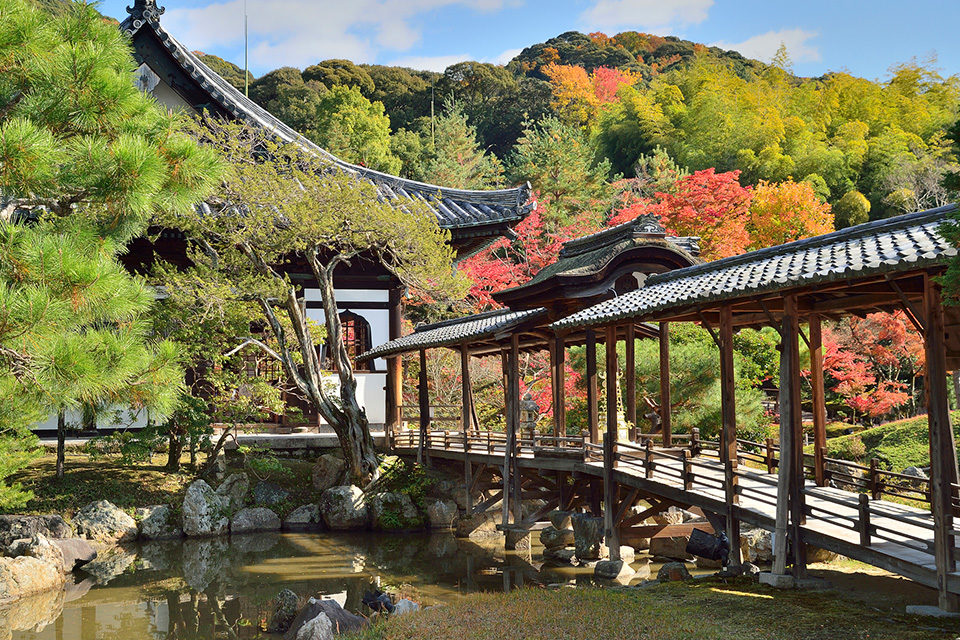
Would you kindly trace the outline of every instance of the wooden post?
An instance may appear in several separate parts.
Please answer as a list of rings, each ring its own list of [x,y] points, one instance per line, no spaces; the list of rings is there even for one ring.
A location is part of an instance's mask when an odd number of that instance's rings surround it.
[[[388,431],[399,428],[402,419],[401,410],[403,402],[402,385],[402,357],[398,355],[387,359],[386,382],[386,426]],[[388,299],[389,308],[388,313],[388,336],[391,341],[401,337],[402,330],[401,317],[401,290],[396,287],[389,290]]]
[[[553,398],[554,426],[554,435],[558,437],[565,435],[566,431],[565,404],[565,358],[566,354],[564,337],[556,336],[551,344],[551,363]]]
[[[604,452],[603,464],[604,468],[603,484],[604,494],[604,517],[605,539],[611,560],[620,560],[619,547],[619,533],[615,517],[618,498],[618,487],[614,480],[614,472],[618,426],[617,413],[618,399],[617,389],[618,363],[616,326],[606,328],[605,343],[606,398],[607,407],[606,416],[606,431],[603,438]]]
[[[419,410],[419,440],[417,458],[418,463],[423,464],[429,457],[425,444],[428,426],[430,422],[430,406],[428,386],[426,353],[426,349],[419,349],[419,356],[420,369],[418,382]]]
[[[517,434],[520,422],[519,349],[519,334],[514,332],[511,336],[510,349],[510,394],[512,399],[511,412],[509,445],[512,467],[510,471],[513,491],[512,507],[515,525],[519,523],[522,519],[521,486],[520,472],[517,457]]]
[[[931,471],[930,477],[931,505],[934,518],[934,548],[940,609],[954,613],[960,609],[957,595],[948,591],[948,576],[957,569],[953,553],[954,548],[953,521],[951,506],[952,481],[958,471],[949,413],[949,402],[946,381],[947,372],[946,367],[944,318],[939,285],[926,273],[924,279],[925,333],[924,337],[926,369],[924,382],[927,392],[927,401]]]
[[[672,446],[671,406],[669,338],[670,331],[668,322],[661,322],[659,326],[659,353],[660,387],[661,429],[664,447]]]
[[[504,413],[506,436],[504,451],[504,461],[502,471],[502,479],[503,483],[501,503],[502,507],[502,526],[509,525],[510,482],[511,476],[511,450],[509,440],[509,435],[511,431],[511,422],[513,414],[511,405],[510,378],[510,351],[506,349],[501,349],[501,361],[504,395]]]
[[[461,424],[464,452],[464,467],[465,501],[467,513],[472,512],[472,498],[470,488],[472,484],[472,465],[469,454],[469,434],[472,417],[472,401],[470,367],[470,358],[468,345],[464,343],[461,347],[462,408],[462,419]]]
[[[626,421],[633,425],[633,433],[638,432],[638,422],[636,392],[636,364],[635,360],[636,342],[636,325],[632,322],[626,326],[625,347],[625,377],[624,381],[625,387],[625,417]]]
[[[809,317],[809,347],[811,363],[812,408],[814,432],[814,453],[815,481],[818,486],[826,486],[827,482],[825,471],[826,444],[826,435],[825,430],[826,420],[821,319],[819,315],[814,314]]]
[[[793,549],[794,576],[799,577],[805,574],[805,550],[800,534],[800,526],[803,515],[802,492],[802,446],[798,437],[801,427],[799,348],[799,324],[796,295],[786,295],[784,299],[784,309],[781,332],[780,409],[780,457],[778,469],[778,481],[774,569],[774,573],[786,574],[786,555],[788,530]]]
[[[587,387],[588,421],[591,442],[599,443],[599,419],[596,344],[596,337],[593,329],[586,329],[586,365]]]
[[[721,458],[724,464],[724,485],[727,510],[726,526],[728,538],[730,542],[729,563],[735,567],[741,565],[740,540],[740,522],[736,515],[736,507],[739,503],[737,467],[738,456],[737,452],[735,382],[734,368],[732,312],[730,306],[723,306],[720,313],[720,364],[722,417]]]
[[[870,532],[870,511],[869,507],[870,499],[866,494],[859,494],[858,499],[858,527],[860,535],[860,545],[866,547],[870,545],[871,530]]]

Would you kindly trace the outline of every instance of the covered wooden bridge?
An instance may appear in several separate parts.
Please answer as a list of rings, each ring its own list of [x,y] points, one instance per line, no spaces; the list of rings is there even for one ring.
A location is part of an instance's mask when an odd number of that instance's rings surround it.
[[[821,236],[704,264],[632,271],[627,262],[640,259],[642,243],[672,243],[661,234],[641,238],[643,221],[603,232],[633,237],[630,260],[607,259],[593,269],[597,280],[616,281],[625,289],[624,274],[631,274],[636,285],[626,290],[592,288],[592,304],[573,311],[568,290],[541,284],[541,297],[501,294],[529,307],[485,314],[422,329],[371,351],[369,357],[396,357],[405,352],[436,347],[458,348],[466,365],[471,354],[501,353],[504,374],[506,433],[480,432],[473,416],[469,375],[464,375],[462,425],[458,432],[430,430],[426,378],[420,379],[420,431],[392,431],[395,452],[463,462],[467,488],[501,486],[474,509],[503,502],[502,529],[514,536],[535,527],[543,512],[522,517],[520,501],[539,496],[547,501],[546,509],[586,507],[604,518],[607,546],[615,556],[621,539],[647,534],[642,520],[670,505],[701,508],[721,522],[731,540],[738,541],[742,522],[776,531],[774,575],[804,577],[806,543],[894,571],[938,590],[941,608],[956,611],[960,592],[954,517],[959,511],[956,452],[948,414],[947,373],[960,364],[960,313],[943,305],[937,279],[957,250],[937,233],[952,206],[870,223]],[[924,337],[931,462],[928,481],[826,458],[821,319],[901,309]],[[670,423],[668,332],[672,322],[696,322],[710,330],[720,357],[722,414],[719,442],[702,442],[696,434],[673,434]],[[774,326],[781,335],[780,444],[747,442],[738,438],[733,365],[733,336],[741,327]],[[617,342],[626,340],[623,405],[626,421],[637,427],[634,339],[644,337],[660,339],[661,372],[660,425],[656,433],[621,432],[616,409],[600,415],[596,365],[597,343],[604,345],[606,407],[619,407]],[[521,349],[550,348],[555,432],[544,436],[522,431],[518,363]],[[562,378],[564,346],[583,343],[587,349],[588,430],[582,435],[566,435]],[[814,446],[811,454],[802,447],[800,339],[810,348]],[[739,544],[731,544],[731,564],[740,564]],[[641,498],[653,506],[639,513],[630,511]],[[552,290],[566,301],[548,304]],[[562,264],[550,274],[556,286]]]

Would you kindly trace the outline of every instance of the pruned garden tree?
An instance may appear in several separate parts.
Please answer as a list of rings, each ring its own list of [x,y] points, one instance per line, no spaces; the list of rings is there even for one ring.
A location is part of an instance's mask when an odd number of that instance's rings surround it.
[[[358,401],[352,359],[343,339],[334,288],[334,272],[359,260],[379,261],[405,285],[438,297],[463,297],[468,282],[452,270],[454,256],[448,233],[439,227],[435,216],[426,203],[410,200],[386,200],[372,183],[340,168],[299,145],[280,143],[268,132],[239,123],[208,119],[197,123],[196,135],[218,152],[229,168],[217,196],[209,200],[209,209],[171,216],[168,225],[184,230],[192,240],[193,273],[212,284],[227,282],[229,287],[216,286],[217,295],[256,302],[275,343],[271,346],[253,336],[248,340],[282,363],[287,383],[303,397],[337,433],[353,483],[363,485],[376,477],[378,462],[365,412]],[[327,344],[333,371],[325,370],[318,348],[322,344],[306,313],[302,288],[288,276],[293,265],[310,272],[321,295]]]
[[[180,121],[137,90],[131,80],[132,59],[126,39],[88,4],[77,2],[50,16],[28,0],[0,0],[0,438],[22,464],[23,442],[29,442],[29,427],[53,412],[88,405],[119,403],[132,408],[152,407],[162,413],[173,406],[183,381],[176,344],[151,337],[147,315],[155,297],[143,279],[131,276],[117,260],[129,239],[145,231],[149,218],[160,211],[183,211],[207,195],[216,182],[218,159],[180,130]],[[23,502],[24,494],[4,496],[3,476],[15,469],[0,463],[0,502]],[[57,473],[63,471],[63,429]]]

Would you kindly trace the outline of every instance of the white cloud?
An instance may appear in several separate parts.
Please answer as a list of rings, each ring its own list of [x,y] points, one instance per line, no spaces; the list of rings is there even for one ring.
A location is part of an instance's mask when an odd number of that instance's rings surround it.
[[[495,64],[501,65],[505,65],[522,52],[523,48],[512,48],[504,51],[490,61]]]
[[[581,19],[588,27],[602,29],[633,28],[642,28],[652,30],[659,30],[672,26],[701,23],[706,19],[714,0],[597,0],[592,7],[583,12]]]
[[[252,0],[247,3],[249,23],[251,66],[268,69],[284,65],[302,67],[330,57],[348,58],[356,62],[374,62],[381,51],[407,51],[421,39],[420,19],[425,13],[451,6],[458,6],[477,11],[497,11],[514,0],[351,0],[334,2],[326,0]],[[168,10],[163,19],[165,27],[191,49],[207,50],[243,44],[243,0],[221,0],[196,8]]]
[[[409,56],[396,59],[388,63],[391,66],[395,66],[406,67],[419,70],[442,72],[449,66],[461,62],[474,59],[468,54],[452,54],[454,55],[431,56]]]
[[[735,50],[747,57],[767,62],[771,61],[781,44],[785,45],[792,61],[796,62],[819,61],[821,57],[818,47],[808,42],[820,35],[814,31],[807,31],[800,28],[794,28],[768,32],[751,37],[739,43],[732,43],[723,41],[712,43],[716,47]]]

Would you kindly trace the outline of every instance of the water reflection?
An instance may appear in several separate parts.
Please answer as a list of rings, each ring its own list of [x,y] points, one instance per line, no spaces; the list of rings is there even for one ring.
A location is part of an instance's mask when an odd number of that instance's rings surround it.
[[[450,601],[467,592],[504,590],[527,584],[589,580],[589,570],[543,567],[536,552],[504,553],[501,540],[486,546],[448,535],[304,534],[258,534],[216,539],[159,542],[106,554],[89,569],[93,577],[79,576],[63,591],[27,598],[0,610],[0,640],[210,640],[216,638],[235,640],[267,636],[258,630],[270,613],[272,599],[281,588],[288,588],[302,596],[321,596],[337,600],[347,611],[361,612],[361,597],[372,582],[397,589],[425,605]]]

